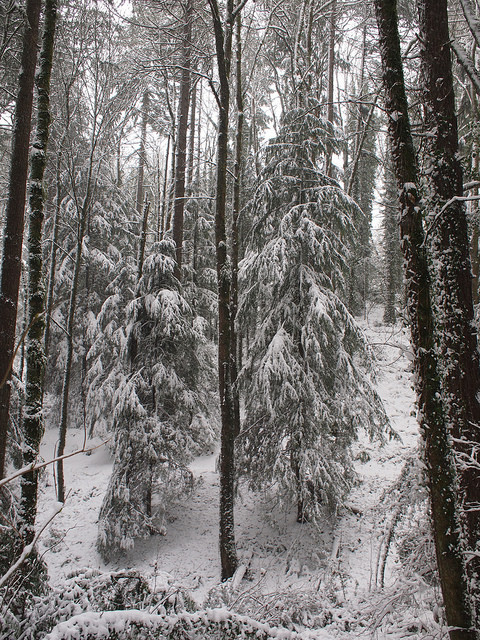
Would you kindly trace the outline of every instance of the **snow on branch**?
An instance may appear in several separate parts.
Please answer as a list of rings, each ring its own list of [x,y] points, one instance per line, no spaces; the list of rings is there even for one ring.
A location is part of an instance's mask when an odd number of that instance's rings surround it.
[[[67,454],[62,455],[41,463],[33,462],[29,464],[7,477],[0,480],[0,488],[5,485],[11,482],[17,478],[30,472],[43,468],[60,460],[66,459],[82,453],[89,453],[107,444],[111,438],[110,438],[97,445],[88,448],[84,447]]]
[[[163,616],[138,610],[94,612],[83,613],[73,617],[69,620],[58,624],[45,638],[45,640],[72,640],[85,637],[108,640],[113,632],[118,639],[133,637],[132,631],[138,639],[148,640],[160,637],[192,637],[196,630],[204,633],[221,630],[225,640],[241,637],[261,640],[271,638],[282,640],[311,640],[314,636],[309,632],[297,633],[286,629],[274,627],[256,621],[251,618],[233,613],[225,608],[218,608],[189,613],[185,612],[174,615]]]
[[[476,93],[480,95],[480,75],[474,65],[472,60],[467,53],[459,43],[453,40],[451,43],[451,48],[453,52],[454,52],[458,62],[470,79],[476,91]]]
[[[475,14],[475,9],[472,4],[471,0],[460,0],[461,7],[467,23],[473,37],[476,43],[476,45],[480,47],[480,21]]]
[[[10,578],[21,566],[34,550],[36,544],[43,532],[63,508],[64,503],[59,503],[58,502],[51,515],[36,534],[32,542],[24,547],[21,554],[14,564],[10,566],[10,567],[4,575],[0,577],[0,589],[7,583]]]
[[[426,230],[424,242],[425,243],[429,235],[435,226],[438,222],[441,216],[450,206],[456,202],[462,202],[475,201],[480,200],[480,195],[473,195],[471,196],[455,196],[446,202],[442,207],[435,215],[432,221]]]

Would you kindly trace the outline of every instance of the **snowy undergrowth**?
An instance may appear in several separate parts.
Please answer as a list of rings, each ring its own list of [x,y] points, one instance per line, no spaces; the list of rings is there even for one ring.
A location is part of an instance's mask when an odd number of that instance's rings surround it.
[[[111,461],[106,447],[72,458],[66,466],[66,481],[70,491],[64,508],[54,521],[43,539],[41,549],[47,561],[52,585],[62,585],[73,570],[84,566],[105,571],[135,570],[147,577],[153,590],[167,582],[173,593],[187,593],[191,608],[197,609],[221,607],[274,627],[281,627],[302,633],[307,630],[317,638],[443,638],[446,634],[438,604],[440,599],[433,580],[419,574],[415,565],[401,565],[396,541],[405,542],[405,526],[391,526],[396,497],[389,489],[399,477],[406,461],[415,454],[418,436],[413,404],[408,337],[400,327],[385,327],[378,320],[380,314],[371,313],[364,325],[366,335],[377,356],[377,386],[393,428],[401,438],[380,446],[365,435],[356,443],[354,452],[357,480],[347,500],[347,505],[334,520],[327,517],[321,525],[297,524],[294,512],[281,512],[269,495],[255,495],[241,485],[236,510],[236,531],[240,561],[247,568],[243,580],[227,585],[219,585],[218,532],[217,528],[218,486],[215,455],[197,458],[191,466],[195,479],[193,490],[160,516],[159,524],[167,533],[139,541],[135,548],[108,565],[104,564],[95,549],[97,518],[111,469]],[[54,500],[54,482],[49,469],[43,479],[40,513]],[[68,446],[72,450],[83,444],[83,433],[74,430],[69,436]],[[44,458],[52,453],[56,434],[49,430],[44,445]]]

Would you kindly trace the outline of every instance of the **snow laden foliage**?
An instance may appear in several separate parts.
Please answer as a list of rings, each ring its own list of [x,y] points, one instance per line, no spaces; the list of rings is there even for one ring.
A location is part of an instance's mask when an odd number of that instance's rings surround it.
[[[308,632],[298,633],[260,623],[250,618],[232,613],[225,609],[208,609],[193,613],[183,613],[166,616],[135,610],[82,614],[56,626],[46,637],[47,640],[74,640],[80,638],[87,640],[113,639],[126,640],[133,638],[140,640],[231,640],[239,638],[261,640],[273,639],[292,640],[308,640],[314,637]]]
[[[207,394],[213,383],[212,361],[204,335],[204,322],[194,316],[174,275],[174,244],[168,239],[154,245],[146,260],[137,296],[127,308],[131,319],[128,329],[126,370],[113,398],[114,440],[114,468],[99,517],[98,548],[105,558],[133,546],[135,538],[157,531],[153,518],[152,499],[154,491],[158,494],[161,508],[165,509],[170,498],[191,487],[192,480],[187,465],[193,457],[211,446],[214,436]]]
[[[269,160],[252,203],[255,221],[252,236],[255,240],[240,267],[244,293],[241,303],[241,315],[255,330],[249,343],[248,358],[239,378],[245,398],[245,417],[243,430],[238,439],[239,473],[246,476],[254,490],[272,486],[284,501],[297,500],[299,520],[316,519],[324,506],[333,512],[353,482],[350,448],[360,428],[365,428],[371,436],[381,434],[388,420],[372,383],[369,368],[372,356],[361,331],[343,302],[350,249],[355,237],[354,219],[361,214],[355,202],[344,193],[336,183],[318,171],[317,160],[322,150],[323,125],[312,111],[304,113],[297,110],[287,115],[281,135],[269,146]]]
[[[55,627],[63,623],[71,629],[75,629],[75,623],[69,623],[70,619],[83,615],[83,619],[95,618],[95,613],[103,615],[107,612],[122,611],[123,615],[130,610],[156,611],[159,615],[173,614],[184,610],[189,601],[185,594],[167,580],[160,580],[154,589],[150,586],[146,578],[133,570],[106,573],[91,569],[79,569],[69,575],[60,587],[49,588],[41,595],[30,595],[26,608],[21,618],[13,614],[11,609],[1,607],[0,630],[0,638],[16,638],[24,640],[38,640],[45,637]]]
[[[113,399],[124,372],[121,357],[126,345],[127,308],[132,299],[135,286],[136,258],[132,248],[131,235],[134,230],[134,223],[118,225],[119,220],[126,220],[125,206],[114,202],[113,198],[109,208],[102,211],[98,207],[94,207],[85,261],[89,268],[91,287],[87,306],[83,317],[86,367],[85,394],[85,407],[86,421],[90,434],[104,435],[111,432],[113,425]]]

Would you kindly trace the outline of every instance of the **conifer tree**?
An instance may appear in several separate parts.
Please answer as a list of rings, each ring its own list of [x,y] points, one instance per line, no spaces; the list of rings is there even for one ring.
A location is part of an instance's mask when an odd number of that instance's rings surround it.
[[[112,399],[114,422],[114,466],[111,479],[100,512],[99,523],[98,548],[105,557],[133,546],[135,538],[147,535],[155,530],[152,511],[152,494],[157,491],[164,507],[169,494],[178,494],[184,489],[190,476],[186,466],[193,456],[211,445],[214,433],[209,420],[208,392],[211,388],[212,368],[204,338],[202,321],[194,315],[184,296],[179,282],[174,274],[176,267],[175,255],[176,245],[167,239],[153,245],[144,265],[136,297],[129,305],[130,322],[128,328],[127,369],[117,382],[117,389]]]
[[[276,484],[283,495],[297,500],[297,521],[318,517],[322,505],[334,511],[352,482],[353,474],[349,451],[361,425],[369,425],[370,435],[379,434],[386,423],[385,413],[367,372],[368,350],[363,335],[344,304],[349,251],[356,232],[352,219],[362,215],[354,201],[346,195],[335,181],[318,171],[317,162],[324,152],[324,131],[329,126],[310,109],[298,109],[286,114],[280,135],[269,144],[267,163],[252,204],[255,222],[251,236],[257,238],[241,265],[244,295],[241,304],[243,316],[257,326],[241,376],[245,400],[245,422],[239,437],[239,471],[248,477],[252,487],[258,488]]]

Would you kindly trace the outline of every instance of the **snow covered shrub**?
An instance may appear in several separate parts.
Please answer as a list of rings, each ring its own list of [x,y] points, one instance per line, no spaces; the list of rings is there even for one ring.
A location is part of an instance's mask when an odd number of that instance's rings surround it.
[[[30,640],[43,638],[56,625],[79,615],[93,612],[122,611],[136,609],[155,611],[161,615],[172,614],[184,608],[178,608],[178,602],[183,603],[183,598],[174,596],[177,590],[167,582],[163,582],[154,592],[147,580],[137,572],[132,570],[108,573],[87,569],[80,569],[69,576],[60,588],[50,589],[45,595],[30,598],[24,618],[16,621],[16,627],[11,624],[3,630],[10,629],[10,635],[1,635],[2,638],[20,638]]]
[[[168,494],[191,488],[191,475],[187,468],[191,458],[211,445],[214,435],[208,397],[209,386],[213,381],[213,369],[201,322],[195,317],[174,274],[174,243],[166,240],[153,246],[151,254],[145,261],[137,297],[130,305],[131,322],[128,328],[128,370],[122,377],[113,397],[114,437],[114,466],[111,479],[100,511],[98,547],[105,559],[120,551],[130,549],[136,537],[145,536],[157,530],[153,521],[152,498],[156,490],[164,506]]]
[[[129,640],[133,638],[140,640],[229,640],[240,638],[262,640],[270,638],[281,638],[285,640],[305,640],[312,637],[306,634],[298,634],[269,626],[243,616],[238,616],[224,609],[209,609],[191,614],[185,613],[172,616],[161,616],[138,611],[127,611],[105,612],[101,614],[79,615],[66,622],[58,624],[47,637],[47,640],[70,640],[74,638],[82,638],[82,640]]]
[[[281,134],[269,146],[269,160],[252,204],[255,223],[251,237],[255,239],[241,264],[242,295],[240,313],[244,323],[255,328],[240,379],[245,399],[245,417],[243,430],[238,439],[238,472],[247,478],[253,490],[271,486],[288,502],[297,500],[299,521],[317,517],[324,506],[333,512],[352,483],[353,474],[349,448],[361,427],[372,436],[380,435],[388,421],[371,379],[371,354],[361,331],[342,300],[346,293],[346,274],[350,247],[355,235],[355,218],[362,214],[355,202],[345,194],[336,182],[323,175],[317,168],[317,159],[323,147],[321,136],[325,128],[313,110],[287,113]]]
[[[390,550],[394,543],[402,568],[402,574],[408,577],[418,577],[430,585],[438,585],[434,543],[432,534],[429,507],[429,502],[423,480],[421,465],[416,452],[406,462],[397,480],[387,490],[382,499],[382,507],[388,520],[380,551],[377,580],[380,586],[384,586],[385,567]]]
[[[395,533],[396,548],[405,575],[410,576],[418,575],[429,585],[439,585],[435,554],[435,547],[432,532],[430,511],[428,500],[424,500],[423,502],[409,506],[398,523]]]

